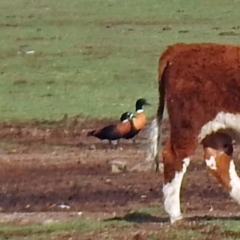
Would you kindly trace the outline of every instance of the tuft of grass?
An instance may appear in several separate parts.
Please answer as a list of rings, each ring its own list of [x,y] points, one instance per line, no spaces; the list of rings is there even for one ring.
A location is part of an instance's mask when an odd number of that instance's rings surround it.
[[[240,34],[240,33],[236,32],[231,30],[231,31],[220,32],[219,35],[220,36],[239,36]]]
[[[224,220],[218,220],[212,221],[212,225],[213,224],[217,226],[221,229],[221,231],[225,238],[223,238],[227,240],[234,239],[240,239],[240,232],[239,219],[235,220],[228,219]]]
[[[131,212],[131,213],[150,214],[166,214],[165,209],[164,211],[163,205],[162,207],[159,203],[159,205],[155,205],[144,207],[138,208],[140,209],[136,209],[132,211]]]
[[[207,238],[201,238],[201,234],[197,233],[196,231],[190,230],[180,230],[176,231],[176,230],[174,231],[163,232],[160,234],[154,234],[147,237],[147,240],[157,240],[161,239],[172,240],[185,240],[187,239],[202,240]]]

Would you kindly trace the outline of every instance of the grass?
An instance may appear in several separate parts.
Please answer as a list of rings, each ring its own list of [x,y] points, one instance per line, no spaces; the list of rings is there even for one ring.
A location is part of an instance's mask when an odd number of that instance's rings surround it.
[[[151,223],[148,224],[144,223],[139,224],[121,220],[121,221],[114,220],[106,221],[93,221],[81,219],[76,219],[71,221],[52,223],[38,224],[20,225],[16,223],[0,223],[0,239],[7,239],[11,240],[20,239],[78,239],[98,239],[102,240],[111,239],[123,239],[123,237],[129,236],[129,239],[138,239],[155,240],[159,239],[174,240],[183,240],[188,239],[201,240],[210,239],[215,240],[219,239],[226,240],[235,240],[240,238],[240,233],[239,220],[233,220],[229,219],[221,220],[200,220],[193,222],[188,222],[178,225],[169,226],[169,224]],[[130,238],[131,235],[134,238]]]
[[[234,220],[226,219],[224,220],[205,220],[197,221],[191,224],[191,222],[187,223],[177,226],[173,226],[171,227],[167,226],[160,228],[158,232],[154,234],[150,234],[147,238],[147,240],[156,240],[160,239],[173,240],[177,239],[178,240],[192,239],[197,240],[204,240],[208,239],[217,240],[219,239],[224,240],[235,240],[240,239],[239,224],[239,220]]]
[[[131,213],[147,214],[153,215],[157,213],[160,214],[164,214],[166,213],[163,207],[163,205],[162,207],[159,203],[159,205],[155,205],[144,207],[142,207],[138,209],[132,211]]]
[[[198,3],[188,0],[173,0],[157,2],[153,0],[116,1],[112,0],[81,0],[63,1],[49,0],[35,1],[15,0],[11,1],[3,0],[0,3],[0,24],[1,28],[0,61],[0,104],[1,120],[18,119],[22,120],[35,118],[40,119],[59,119],[66,113],[70,115],[80,114],[90,118],[117,117],[124,111],[129,110],[134,111],[134,103],[137,98],[145,96],[154,106],[147,110],[148,115],[152,115],[156,112],[157,98],[157,63],[159,55],[167,45],[177,42],[217,42],[239,44],[239,13],[240,1],[232,0],[230,5],[228,0],[204,0]],[[35,54],[27,54],[25,52],[34,50]]]
[[[84,220],[74,220],[70,221],[54,223],[38,224],[19,225],[15,223],[6,224],[1,222],[0,227],[0,239],[13,239],[17,236],[17,239],[27,237],[31,239],[36,239],[45,236],[47,240],[50,235],[55,234],[59,234],[69,232],[83,234],[96,231],[107,228],[111,229],[116,226],[120,227],[131,226],[132,223],[111,221],[107,222],[96,221]]]

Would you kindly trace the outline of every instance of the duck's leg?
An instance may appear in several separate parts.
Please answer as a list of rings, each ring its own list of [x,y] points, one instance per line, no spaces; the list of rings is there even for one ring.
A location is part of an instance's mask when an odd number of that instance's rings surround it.
[[[115,142],[114,144],[112,140],[109,140],[109,143],[112,149],[117,148],[120,141],[120,139],[116,140],[116,144]]]
[[[133,144],[136,145],[136,139],[135,136],[132,140]]]
[[[108,140],[110,146],[112,149],[112,145],[113,145],[111,140]]]
[[[120,139],[116,140],[115,148],[117,149],[119,145]]]

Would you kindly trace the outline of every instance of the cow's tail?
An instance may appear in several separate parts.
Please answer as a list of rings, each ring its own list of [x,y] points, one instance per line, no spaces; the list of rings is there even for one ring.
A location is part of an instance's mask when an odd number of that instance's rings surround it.
[[[161,129],[161,125],[163,117],[164,110],[165,104],[165,87],[167,75],[170,64],[168,61],[162,73],[159,77],[159,104],[157,113],[157,117],[154,119],[152,121],[149,128],[148,142],[149,144],[147,152],[147,156],[146,161],[148,162],[152,162],[152,166],[154,167],[156,171],[159,171],[159,153],[161,146],[161,133],[160,135]]]

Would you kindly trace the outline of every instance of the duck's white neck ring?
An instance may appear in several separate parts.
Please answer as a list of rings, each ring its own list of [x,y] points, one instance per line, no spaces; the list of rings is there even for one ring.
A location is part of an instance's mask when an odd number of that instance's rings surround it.
[[[142,113],[143,111],[143,109],[139,109],[135,112],[138,113]]]

